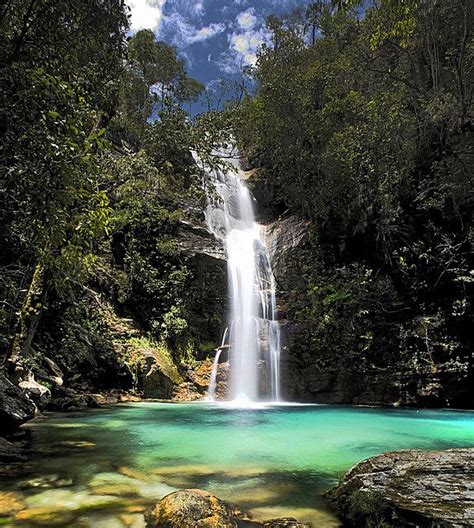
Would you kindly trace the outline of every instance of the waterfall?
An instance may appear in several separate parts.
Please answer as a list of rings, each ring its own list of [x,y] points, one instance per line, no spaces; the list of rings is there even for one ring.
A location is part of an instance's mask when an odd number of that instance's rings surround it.
[[[215,401],[216,399],[217,378],[217,374],[219,363],[220,356],[222,352],[221,348],[216,350],[215,360],[214,360],[211,375],[208,392],[208,401]]]
[[[243,402],[265,400],[276,401],[280,399],[280,382],[279,367],[280,345],[280,331],[277,315],[275,284],[268,251],[262,236],[262,226],[255,221],[253,199],[242,178],[243,173],[239,168],[236,160],[231,160],[232,166],[229,170],[208,170],[208,174],[213,187],[217,193],[209,192],[210,202],[206,211],[206,219],[209,227],[216,236],[224,241],[227,253],[230,304],[229,329],[230,396],[232,400]],[[217,373],[218,357],[214,365]]]

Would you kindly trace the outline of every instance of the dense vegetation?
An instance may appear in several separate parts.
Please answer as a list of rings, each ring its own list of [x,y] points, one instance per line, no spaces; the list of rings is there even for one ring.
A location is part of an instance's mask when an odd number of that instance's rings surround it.
[[[306,354],[310,342],[313,365],[324,370],[327,364],[359,374],[375,366],[439,376],[449,372],[465,373],[464,395],[453,404],[473,405],[469,382],[472,375],[473,210],[473,136],[472,132],[473,8],[467,0],[417,1],[380,0],[363,11],[359,2],[318,2],[283,19],[272,18],[267,22],[273,39],[261,51],[253,74],[258,86],[256,97],[246,100],[237,114],[239,143],[253,166],[258,168],[255,185],[270,187],[274,213],[292,211],[312,221],[313,236],[304,253],[295,257],[295,275],[303,274],[305,283],[291,291],[289,319],[308,324],[299,337],[300,354]],[[450,401],[450,394],[446,394],[435,402]]]
[[[463,373],[464,395],[453,404],[474,405],[467,394],[472,372],[473,263],[472,7],[467,0],[379,0],[372,3],[318,1],[281,19],[270,17],[271,43],[262,47],[256,67],[249,72],[255,82],[256,92],[219,113],[212,111],[192,120],[184,109],[201,95],[204,86],[189,77],[177,51],[143,30],[127,38],[127,9],[123,0],[7,0],[0,10],[0,127],[1,133],[0,184],[0,359],[11,377],[24,380],[33,372],[41,376],[45,355],[59,364],[70,384],[80,372],[92,384],[131,388],[136,344],[154,347],[186,368],[212,349],[223,323],[209,306],[224,306],[223,290],[205,286],[213,281],[205,264],[191,265],[185,251],[179,250],[176,237],[182,221],[200,218],[205,201],[199,169],[191,155],[195,150],[206,160],[231,121],[238,145],[254,169],[253,186],[270,189],[270,217],[292,213],[309,220],[312,227],[304,248],[292,257],[294,284],[285,293],[288,319],[301,323],[293,352],[307,369],[346,369],[356,375],[376,367],[414,373]],[[131,346],[117,345],[117,335]],[[446,394],[436,404],[451,400]]]
[[[195,149],[205,158],[220,127],[213,122],[212,114],[192,123],[182,107],[196,99],[204,87],[186,74],[185,66],[174,48],[155,40],[153,32],[146,30],[127,38],[128,9],[123,1],[87,1],[9,0],[0,11],[1,136],[0,225],[0,359],[12,377],[22,379],[41,374],[44,355],[59,363],[68,384],[75,376],[95,385],[130,386],[130,350],[119,359],[110,329],[114,321],[112,312],[131,319],[147,344],[153,343],[166,352],[170,345],[179,359],[199,350],[199,339],[208,339],[214,328],[199,335],[190,322],[190,311],[203,310],[185,254],[177,250],[174,238],[179,221],[202,209],[201,175],[190,153]]]

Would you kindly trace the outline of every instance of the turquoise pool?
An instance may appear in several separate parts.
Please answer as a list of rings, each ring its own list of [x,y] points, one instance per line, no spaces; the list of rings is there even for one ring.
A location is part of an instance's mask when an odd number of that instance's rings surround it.
[[[37,508],[70,509],[68,526],[96,526],[101,527],[144,526],[142,509],[169,492],[183,487],[199,487],[213,492],[221,498],[237,503],[258,519],[290,515],[319,526],[339,526],[339,522],[319,494],[332,486],[345,471],[364,458],[390,450],[410,448],[429,449],[474,446],[474,412],[364,408],[307,405],[264,406],[247,409],[208,403],[180,404],[152,403],[133,403],[85,413],[54,415],[36,420],[27,426],[32,438],[33,456],[26,476],[12,476],[4,481],[3,490],[15,490],[21,494],[27,510]],[[32,515],[20,513],[11,526],[29,525]],[[52,484],[38,485],[47,476]]]

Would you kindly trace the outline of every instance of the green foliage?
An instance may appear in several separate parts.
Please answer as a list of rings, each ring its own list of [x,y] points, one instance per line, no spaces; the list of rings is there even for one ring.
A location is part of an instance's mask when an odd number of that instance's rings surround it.
[[[127,9],[123,0],[77,2],[73,0],[8,0],[0,13],[0,124],[2,135],[0,163],[0,243],[5,250],[0,257],[0,345],[3,358],[26,355],[37,349],[49,350],[48,335],[60,336],[57,353],[66,369],[88,362],[94,367],[100,364],[101,346],[109,364],[114,351],[100,316],[80,301],[80,291],[104,293],[117,309],[134,317],[151,339],[170,350],[189,355],[197,330],[188,322],[190,310],[186,297],[191,274],[186,255],[179,248],[175,237],[183,215],[182,206],[194,207],[202,197],[202,174],[191,153],[202,151],[202,160],[208,158],[218,139],[217,115],[192,122],[181,106],[195,101],[204,87],[187,75],[185,65],[174,48],[156,41],[152,31],[141,31],[126,40]],[[74,340],[80,342],[74,359]]]
[[[411,2],[382,0],[360,12],[359,2],[313,2],[304,15],[300,12],[284,18],[268,20],[273,42],[261,49],[253,75],[259,86],[254,98],[246,98],[234,113],[235,134],[241,147],[272,193],[275,212],[282,213],[289,209],[312,220],[316,233],[313,245],[301,258],[308,298],[302,299],[294,290],[291,307],[295,316],[309,325],[301,346],[310,341],[315,352],[329,358],[332,344],[335,354],[357,359],[356,365],[380,363],[376,356],[405,362],[417,370],[434,368],[441,363],[447,370],[472,365],[469,358],[472,347],[468,320],[472,313],[472,286],[465,281],[474,265],[471,226],[474,202],[472,116],[472,90],[467,88],[473,72],[472,12],[462,0]],[[425,342],[416,332],[420,320],[431,321]]]
[[[185,102],[191,103],[197,99],[204,88],[202,84],[188,76],[185,69],[184,60],[178,59],[176,49],[162,42],[157,42],[152,30],[141,30],[131,37],[128,44],[128,59],[122,75],[119,111],[112,125],[116,130],[116,135],[120,137],[137,148],[143,140],[149,125],[148,120],[151,116],[158,117],[159,112],[165,112],[165,117],[172,107],[175,114],[179,112],[179,105]],[[167,130],[166,124],[163,128]],[[163,119],[161,115],[159,121]]]
[[[368,528],[389,528],[397,520],[393,518],[393,514],[385,500],[381,494],[376,492],[368,492],[356,491],[350,495],[347,516],[348,521],[354,526]]]

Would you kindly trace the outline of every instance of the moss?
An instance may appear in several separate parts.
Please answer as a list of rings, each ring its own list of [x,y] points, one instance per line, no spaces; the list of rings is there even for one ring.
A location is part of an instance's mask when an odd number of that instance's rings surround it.
[[[177,368],[173,360],[171,352],[164,342],[158,343],[155,342],[146,337],[142,336],[143,337],[133,337],[127,340],[127,344],[129,345],[129,363],[132,367],[136,367],[140,363],[142,363],[147,354],[151,353],[161,371],[176,384],[180,383],[182,380]]]
[[[203,342],[199,344],[199,351],[203,354],[207,355],[215,350],[216,346],[217,345],[213,342]]]
[[[393,526],[393,513],[382,495],[377,492],[370,492],[356,491],[349,496],[345,516],[352,526],[363,528],[389,528]]]

